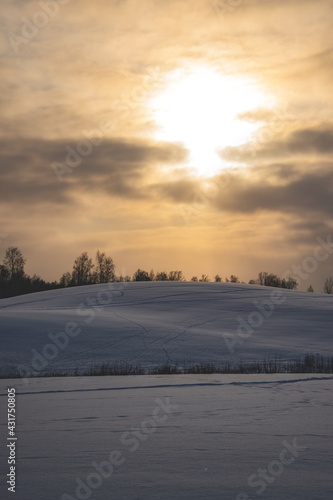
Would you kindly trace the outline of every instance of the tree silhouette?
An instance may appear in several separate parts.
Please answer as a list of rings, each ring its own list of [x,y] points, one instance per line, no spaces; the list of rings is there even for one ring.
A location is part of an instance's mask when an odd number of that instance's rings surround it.
[[[83,252],[75,261],[73,267],[72,276],[72,280],[73,284],[78,286],[87,284],[91,283],[92,276],[91,272],[94,266],[90,257],[89,259],[87,252]]]
[[[9,274],[9,280],[16,281],[23,278],[25,274],[24,270],[24,266],[26,261],[23,256],[20,250],[16,247],[10,247],[6,249],[4,260],[4,264]]]
[[[329,294],[333,294],[333,278],[331,277],[330,277],[326,279],[324,286],[324,293]]]
[[[69,287],[72,283],[72,276],[70,272],[65,272],[61,277],[59,281],[59,284],[61,288]]]
[[[93,279],[94,283],[108,283],[115,280],[115,266],[111,257],[107,257],[104,252],[103,254],[98,250],[96,254],[96,261],[95,270],[93,275]]]
[[[139,269],[134,273],[133,277],[133,281],[151,281],[151,280],[148,273],[149,272]]]
[[[257,280],[250,280],[249,284],[258,284],[263,286],[267,286],[283,288],[287,289],[296,290],[298,286],[298,281],[293,278],[288,278],[288,280],[279,278],[278,276],[272,273],[268,274],[267,272],[259,272]]]
[[[175,270],[177,271],[170,271],[169,273],[168,280],[171,281],[184,281],[184,277],[183,276],[182,271],[181,271]]]
[[[231,275],[230,278],[230,282],[233,283],[238,283],[240,282],[238,277],[234,275]]]
[[[157,272],[155,279],[157,281],[166,281],[168,280],[168,276],[167,272],[163,271],[159,272]]]
[[[208,275],[202,274],[202,275],[199,281],[202,282],[209,282],[209,278]]]

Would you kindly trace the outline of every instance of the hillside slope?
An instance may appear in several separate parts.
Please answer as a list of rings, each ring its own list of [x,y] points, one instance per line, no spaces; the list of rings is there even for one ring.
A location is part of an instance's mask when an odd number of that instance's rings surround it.
[[[292,359],[307,352],[325,354],[333,354],[332,320],[333,316],[333,296],[239,284],[211,283],[151,282],[133,282],[104,285],[94,285],[43,292],[0,300],[1,365],[3,370],[17,371],[19,364],[21,371],[40,373],[44,370],[86,368],[96,363],[120,361],[149,367],[166,362],[183,364],[190,363],[212,362],[218,364],[227,361],[237,363],[241,360],[250,362],[270,358]]]

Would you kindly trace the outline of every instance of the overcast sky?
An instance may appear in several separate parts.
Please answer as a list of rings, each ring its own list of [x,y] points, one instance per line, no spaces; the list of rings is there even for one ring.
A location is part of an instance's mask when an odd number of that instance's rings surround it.
[[[333,109],[332,102],[333,56],[332,45],[333,5],[331,0],[252,0],[215,2],[208,0],[61,0],[57,2],[1,0],[1,94],[0,151],[1,183],[0,258],[8,245],[19,247],[27,259],[26,272],[50,279],[59,279],[62,273],[71,269],[75,257],[85,250],[93,256],[98,249],[113,256],[118,274],[131,274],[138,268],[160,270],[182,269],[187,279],[202,274],[228,276],[232,273],[247,281],[263,270],[283,275],[293,265],[302,265],[306,257],[312,256],[319,236],[326,240],[333,232]],[[185,73],[196,74],[197,67],[220,78],[221,96],[215,96],[214,78],[203,80],[188,93],[189,107],[182,110],[183,97],[178,106],[180,128],[174,127],[174,135],[163,135],[163,121],[156,111],[161,95],[173,99],[171,89],[187,88]],[[216,134],[218,119],[213,113],[221,115],[221,139],[214,152],[216,159],[215,170],[199,171],[192,153]],[[324,280],[333,270],[333,255],[310,273],[308,279],[299,279],[301,289],[306,289],[310,283],[321,292]],[[238,102],[238,128],[255,131],[240,142],[227,118],[227,110]],[[251,86],[256,92],[241,100]]]

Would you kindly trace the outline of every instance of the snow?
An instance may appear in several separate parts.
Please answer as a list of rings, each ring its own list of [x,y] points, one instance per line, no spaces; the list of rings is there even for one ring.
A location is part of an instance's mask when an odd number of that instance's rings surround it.
[[[333,494],[331,467],[333,456],[332,404],[332,375],[195,375],[106,377],[40,378],[31,379],[28,385],[21,379],[0,381],[1,408],[6,408],[7,386],[15,386],[17,394],[17,497],[21,500],[71,500],[79,498],[129,500],[210,500],[262,499],[279,500],[328,500]],[[16,498],[6,490],[2,478],[0,495],[2,499]],[[80,480],[87,486],[88,479],[93,486],[88,489],[75,491]],[[104,462],[104,479],[93,465]],[[258,469],[265,469],[268,480],[258,479]],[[5,477],[8,465],[1,460],[1,478]],[[1,437],[6,434],[5,415],[1,419]],[[112,473],[105,463],[111,459],[115,463]],[[5,457],[5,443],[3,439],[0,454]],[[256,492],[261,488],[265,488],[261,496]],[[140,438],[132,434],[138,431]]]
[[[191,500],[327,500],[333,497],[331,465],[333,460],[332,397],[333,374],[218,375],[164,375],[109,377],[26,378],[25,374],[56,370],[83,370],[96,363],[123,361],[148,368],[163,363],[216,363],[260,360],[271,358],[292,359],[307,352],[333,355],[331,296],[239,284],[201,283],[125,283],[112,285],[97,285],[50,291],[0,300],[1,340],[1,365],[4,371],[20,372],[22,378],[0,380],[1,417],[0,421],[1,499],[17,498],[21,500]],[[6,408],[8,387],[15,387],[17,395],[17,481],[15,494],[8,492],[4,479],[8,471]]]
[[[270,358],[293,359],[308,352],[333,355],[332,317],[333,301],[332,296],[249,285],[216,283],[144,282],[95,285],[55,290],[0,300],[0,311],[2,348],[0,357],[1,365],[5,371],[40,374],[44,371],[84,369],[95,364],[120,361],[140,365],[147,368],[167,362],[180,365],[211,362],[217,364],[228,362],[236,364],[241,360],[247,362]]]

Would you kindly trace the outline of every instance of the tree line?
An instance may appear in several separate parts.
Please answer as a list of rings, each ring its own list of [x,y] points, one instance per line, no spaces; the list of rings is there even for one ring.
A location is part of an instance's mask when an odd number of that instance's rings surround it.
[[[97,250],[94,263],[88,255],[86,251],[75,259],[72,271],[64,273],[58,281],[47,282],[35,274],[31,277],[26,274],[24,268],[26,261],[21,252],[17,247],[10,247],[6,249],[3,263],[0,267],[0,296],[1,298],[41,291],[72,286],[78,286],[92,284],[106,283],[116,281],[115,268],[112,258]]]
[[[5,252],[5,256],[0,267],[0,298],[59,288],[123,281],[187,281],[181,270],[153,272],[153,270],[147,271],[139,268],[132,276],[116,276],[115,267],[112,257],[108,256],[103,252],[97,251],[94,262],[85,251],[74,260],[72,272],[66,272],[60,277],[59,281],[47,282],[37,275],[31,277],[26,274],[24,269],[26,261],[18,247],[8,247]],[[298,282],[293,278],[284,279],[272,273],[260,272],[257,278],[249,280],[249,284],[275,287],[293,290],[298,289]],[[325,282],[323,291],[328,294],[333,294],[333,277],[328,277]],[[201,277],[193,276],[190,281],[195,282],[211,282],[208,275],[202,273]],[[225,278],[224,282],[231,283],[245,283],[236,276],[232,274],[229,278]],[[217,274],[212,281],[217,282],[223,282],[222,278]],[[314,292],[313,288],[310,284],[307,292]]]

